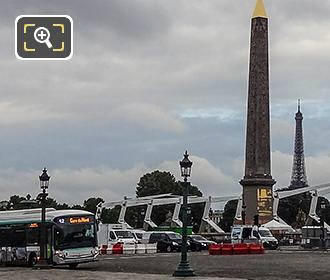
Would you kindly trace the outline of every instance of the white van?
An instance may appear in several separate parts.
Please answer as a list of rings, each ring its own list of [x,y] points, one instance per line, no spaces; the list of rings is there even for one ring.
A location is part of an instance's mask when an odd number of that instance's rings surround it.
[[[269,229],[265,227],[261,227],[245,225],[238,225],[232,227],[231,236],[231,242],[234,243],[250,243],[261,242],[266,249],[277,249],[278,245],[278,241],[272,234]]]
[[[147,232],[143,230],[139,229],[132,229],[132,232],[134,237],[137,242],[141,244],[145,244],[149,243],[149,237],[151,233],[152,232]]]
[[[131,230],[126,227],[125,225],[119,224],[99,224],[98,239],[99,246],[105,245],[109,245],[118,243],[131,244],[135,244],[137,243]]]

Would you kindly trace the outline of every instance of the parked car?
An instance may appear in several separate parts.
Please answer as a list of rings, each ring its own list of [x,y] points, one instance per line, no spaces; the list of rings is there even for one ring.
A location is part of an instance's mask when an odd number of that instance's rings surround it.
[[[209,240],[200,235],[190,235],[188,236],[188,240],[190,243],[190,247],[191,251],[196,251],[207,250],[210,244],[216,244],[216,242],[212,241]]]
[[[181,251],[182,239],[181,235],[173,232],[154,232],[150,235],[149,242],[150,243],[157,243],[157,251],[164,252],[166,252]]]

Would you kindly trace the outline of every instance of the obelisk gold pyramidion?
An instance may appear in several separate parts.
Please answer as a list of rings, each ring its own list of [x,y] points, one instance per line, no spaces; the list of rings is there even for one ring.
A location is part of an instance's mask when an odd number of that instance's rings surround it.
[[[275,182],[271,175],[270,136],[269,89],[269,68],[268,45],[268,20],[263,0],[257,0],[256,6],[252,17],[251,32],[249,76],[247,119],[246,142],[245,169],[245,173],[244,177],[240,182],[243,188],[243,202],[246,207],[245,220],[247,224],[252,224],[254,220],[254,216],[258,215],[260,224],[265,223],[272,219],[272,205],[273,201],[272,194],[272,189]]]

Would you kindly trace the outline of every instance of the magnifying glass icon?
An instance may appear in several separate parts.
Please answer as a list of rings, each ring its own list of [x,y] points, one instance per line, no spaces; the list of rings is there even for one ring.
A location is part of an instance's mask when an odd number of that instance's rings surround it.
[[[46,44],[48,48],[52,48],[52,45],[49,39],[50,37],[50,33],[48,29],[44,27],[38,27],[34,32],[34,39],[39,43],[44,43]]]

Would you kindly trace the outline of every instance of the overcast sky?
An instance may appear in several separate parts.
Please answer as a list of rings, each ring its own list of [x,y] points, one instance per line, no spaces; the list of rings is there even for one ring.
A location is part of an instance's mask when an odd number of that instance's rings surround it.
[[[191,180],[206,195],[228,195],[241,193],[239,181],[243,176],[248,65],[251,16],[256,0],[58,0],[54,1],[30,0],[2,0],[0,12],[0,92],[0,177],[1,201],[16,193],[25,196],[28,192],[35,196],[39,190],[38,178],[43,167],[47,167],[51,176],[49,194],[60,202],[79,203],[90,196],[101,196],[107,201],[119,199],[125,195],[134,197],[136,184],[144,173],[157,169],[170,171],[179,179],[179,161],[187,148],[194,163]],[[265,1],[270,23],[270,40],[272,172],[277,188],[287,186],[290,182],[294,136],[294,119],[298,98],[302,98],[307,176],[311,185],[330,181],[330,131],[329,127],[330,107],[329,99],[330,89],[329,75],[330,65],[330,1],[290,0]],[[21,14],[68,14],[74,19],[74,55],[70,61],[19,61],[14,56],[14,19]]]

